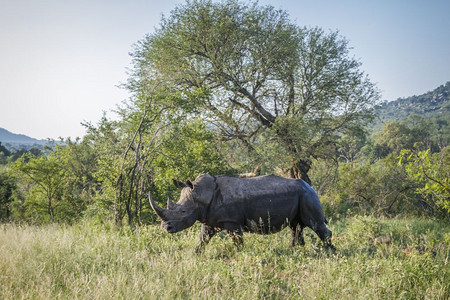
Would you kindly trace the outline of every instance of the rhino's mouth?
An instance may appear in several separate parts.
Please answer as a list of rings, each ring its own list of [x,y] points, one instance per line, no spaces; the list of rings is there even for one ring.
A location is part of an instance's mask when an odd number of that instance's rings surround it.
[[[161,221],[161,229],[166,232],[169,233],[175,233],[179,231],[180,230],[177,230],[175,226],[169,221],[167,222],[163,221],[162,223]]]

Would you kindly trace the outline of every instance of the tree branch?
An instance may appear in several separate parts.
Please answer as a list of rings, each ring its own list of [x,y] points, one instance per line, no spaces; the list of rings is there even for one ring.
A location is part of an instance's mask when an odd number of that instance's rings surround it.
[[[239,92],[248,98],[258,111],[262,117],[263,116],[265,119],[265,123],[270,124],[265,126],[270,126],[274,123],[275,123],[276,118],[262,106],[259,102],[248,90],[243,87],[239,87]]]

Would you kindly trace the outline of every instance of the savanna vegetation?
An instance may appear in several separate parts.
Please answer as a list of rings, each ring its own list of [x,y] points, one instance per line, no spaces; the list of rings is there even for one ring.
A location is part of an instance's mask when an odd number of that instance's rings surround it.
[[[290,20],[287,12],[255,3],[197,0],[180,5],[161,21],[159,28],[136,43],[131,54],[133,64],[128,81],[122,85],[133,95],[117,109],[117,118],[104,117],[96,123],[86,123],[87,133],[83,138],[63,141],[51,148],[25,150],[8,149],[0,144],[0,241],[0,298],[143,298],[160,299],[183,298],[289,298],[404,298],[447,299],[450,293],[448,264],[450,239],[450,168],[449,83],[425,95],[411,97],[410,102],[438,109],[427,110],[426,119],[410,110],[418,105],[395,106],[410,100],[401,98],[392,104],[379,104],[379,92],[362,70],[362,64],[350,54],[349,42],[337,32],[301,27]],[[173,236],[166,235],[155,226],[156,218],[147,201],[148,191],[160,203],[169,197],[178,198],[170,179],[193,179],[201,173],[238,175],[244,173],[259,175],[272,173],[308,181],[318,192],[338,250],[335,254],[322,252],[315,236],[307,235],[307,247],[288,248],[287,232],[271,236],[246,235],[244,248],[238,252],[224,236],[215,237],[202,257],[193,254],[198,226]],[[392,118],[394,105],[402,114]]]
[[[315,235],[309,230],[305,237],[307,246],[290,248],[288,231],[266,236],[246,234],[244,247],[239,251],[222,235],[212,240],[201,257],[194,253],[199,225],[175,235],[165,235],[155,226],[143,226],[133,230],[126,226],[119,228],[113,224],[100,226],[81,221],[72,226],[62,225],[32,226],[0,225],[0,298],[6,299],[245,299],[448,299],[450,274],[448,264],[450,239],[448,222],[413,218],[403,219],[390,219],[356,216],[333,222],[330,227],[335,234],[335,244],[339,249],[334,255],[323,251]]]

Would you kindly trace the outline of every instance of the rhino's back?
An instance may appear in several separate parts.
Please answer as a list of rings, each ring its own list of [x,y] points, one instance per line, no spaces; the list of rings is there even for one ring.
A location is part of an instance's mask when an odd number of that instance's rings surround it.
[[[242,201],[246,199],[266,197],[271,197],[276,195],[287,194],[298,191],[300,187],[296,181],[297,180],[284,178],[274,175],[264,175],[266,176],[261,176],[249,178],[242,178],[223,176],[217,178],[217,184],[224,198],[224,201]]]

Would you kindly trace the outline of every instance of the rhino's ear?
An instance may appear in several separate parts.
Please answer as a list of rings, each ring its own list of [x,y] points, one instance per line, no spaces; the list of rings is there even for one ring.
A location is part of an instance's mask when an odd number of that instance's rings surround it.
[[[190,187],[192,190],[194,186],[193,185],[191,181],[189,180],[186,181],[186,186]]]
[[[186,185],[186,184],[182,182],[175,179],[172,179],[172,181],[175,187],[179,188],[177,189],[181,189],[187,186]]]
[[[179,189],[184,189],[182,188],[188,187],[192,189],[193,187],[193,183],[192,185],[191,181],[187,180],[186,183],[184,183],[180,181],[173,179],[172,180],[173,184]]]

